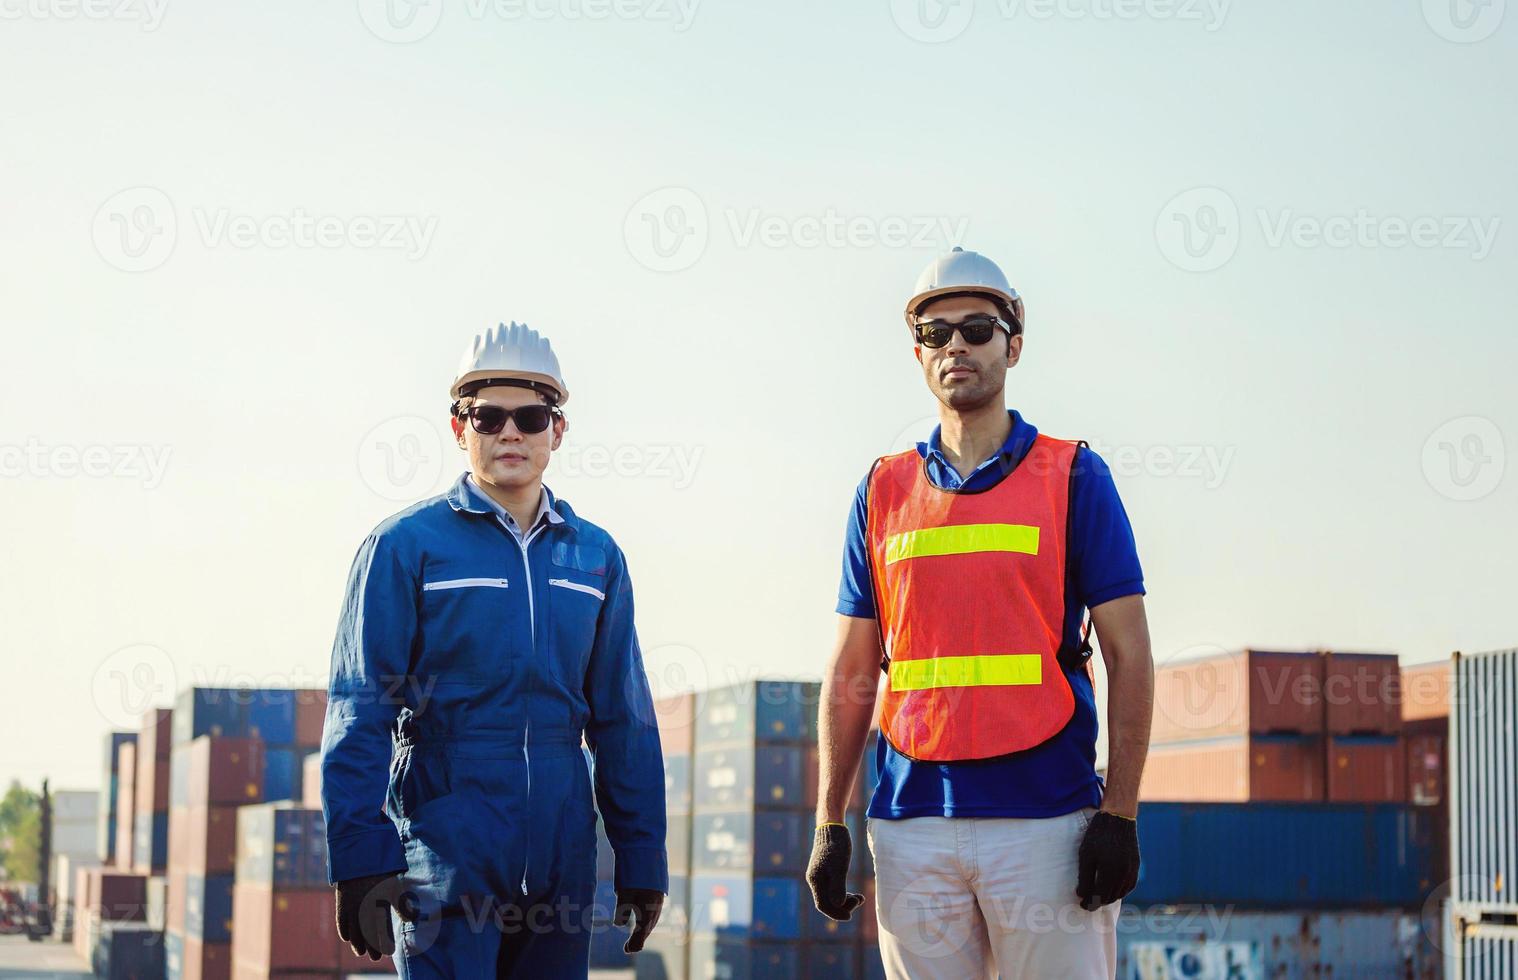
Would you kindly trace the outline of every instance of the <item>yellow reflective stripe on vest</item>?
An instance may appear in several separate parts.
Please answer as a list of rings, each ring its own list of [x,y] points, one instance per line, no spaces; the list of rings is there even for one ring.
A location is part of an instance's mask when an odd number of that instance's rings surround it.
[[[943,657],[891,662],[889,679],[892,691],[926,690],[948,687],[1023,685],[1041,685],[1041,657],[1036,654]]]
[[[1040,527],[1015,524],[972,524],[919,529],[892,535],[886,540],[885,561],[887,565],[910,558],[983,552],[1011,552],[1038,555]]]

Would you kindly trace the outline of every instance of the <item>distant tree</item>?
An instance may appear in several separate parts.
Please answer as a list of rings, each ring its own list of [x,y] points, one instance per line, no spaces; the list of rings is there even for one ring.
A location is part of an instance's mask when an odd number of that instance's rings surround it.
[[[40,799],[38,794],[26,788],[18,781],[14,781],[0,802],[0,865],[7,879],[13,881],[37,881],[39,869],[40,843]]]

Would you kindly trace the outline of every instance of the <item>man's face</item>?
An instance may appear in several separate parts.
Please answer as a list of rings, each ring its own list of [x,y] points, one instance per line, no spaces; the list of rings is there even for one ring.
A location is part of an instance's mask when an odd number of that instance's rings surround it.
[[[527,490],[540,484],[551,454],[561,443],[566,424],[563,418],[555,418],[549,428],[534,434],[524,434],[518,430],[515,419],[508,420],[500,433],[486,435],[477,432],[470,421],[454,417],[452,425],[458,445],[467,452],[472,475],[479,482],[493,484],[507,490]],[[480,390],[475,397],[474,406],[492,405],[508,409],[546,403],[544,397],[529,389],[509,386],[492,386]]]
[[[945,347],[934,349],[916,345],[915,351],[930,390],[944,405],[959,411],[975,410],[1001,397],[1007,370],[1018,362],[1022,344],[1022,336],[1011,337],[1009,344],[1006,332],[998,329],[987,343],[971,346],[957,330]],[[964,295],[943,297],[930,301],[916,318],[958,323],[968,316],[983,314],[1006,318],[994,302],[982,296]]]

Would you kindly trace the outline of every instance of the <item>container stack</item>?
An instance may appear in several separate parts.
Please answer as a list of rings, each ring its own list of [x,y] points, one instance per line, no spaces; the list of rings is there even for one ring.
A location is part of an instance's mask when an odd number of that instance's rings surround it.
[[[118,731],[107,734],[106,738],[97,824],[97,855],[103,866],[116,866],[117,828],[117,813],[121,793],[120,748],[124,745],[135,743],[137,736],[135,732]]]
[[[1325,799],[1331,802],[1399,802],[1406,799],[1406,762],[1403,748],[1399,664],[1395,655],[1329,652],[1324,654],[1325,754]]]
[[[312,690],[191,688],[179,695],[171,720],[169,841],[165,915],[167,973],[171,979],[228,978],[232,971],[231,948],[239,807],[266,801],[300,799],[305,757],[318,749],[325,706],[323,693]]]
[[[1442,806],[1447,804],[1446,775],[1448,768],[1447,746],[1450,709],[1451,661],[1446,660],[1403,668],[1401,681],[1402,705],[1401,713],[1407,768],[1407,801],[1421,805]]]
[[[133,869],[137,872],[161,877],[167,872],[168,846],[170,754],[172,745],[172,709],[149,709],[145,714],[138,734],[134,783],[134,820]]]
[[[322,812],[290,801],[240,807],[238,811],[236,875],[233,898],[231,940],[232,976],[241,980],[259,980],[270,977],[332,978],[386,969],[389,964],[357,958],[336,934],[333,892],[326,879],[325,827]]]
[[[1513,833],[1518,824],[1518,648],[1475,654],[1453,654],[1450,730],[1451,891],[1446,908],[1446,933],[1450,955],[1447,974],[1454,980],[1512,976],[1518,961],[1518,846]]]
[[[1154,725],[1139,797],[1146,801],[1276,802],[1400,802],[1407,798],[1407,765],[1402,738],[1400,669],[1395,655],[1244,650],[1240,653],[1166,666],[1156,671]]]
[[[137,738],[120,744],[117,750],[117,760],[116,767],[118,783],[116,795],[116,812],[114,826],[113,866],[123,871],[133,871],[135,802],[136,748]]]
[[[804,877],[815,826],[815,752],[820,684],[761,680],[712,690],[696,696],[691,778],[688,950],[684,973],[668,973],[693,978],[758,976],[851,978],[860,975],[861,914],[842,924],[816,912]],[[853,890],[863,890],[869,861],[855,860]],[[849,818],[858,840],[861,818],[856,805]],[[639,974],[660,975],[646,969],[640,956]]]
[[[632,959],[642,976],[654,968],[654,975],[667,978],[686,977],[691,921],[691,756],[695,748],[695,707],[697,695],[687,693],[654,700],[654,718],[659,726],[659,744],[662,749],[665,778],[665,853],[669,861],[669,891],[658,923],[642,952]],[[616,860],[597,815],[597,903],[615,911],[616,891],[612,884]],[[605,933],[593,937],[591,944],[591,967],[606,968],[627,963],[627,954],[621,953],[626,931],[608,927]]]
[[[1142,800],[1255,801],[1312,801],[1324,799],[1324,759],[1323,658],[1318,654],[1246,650],[1239,653],[1166,666],[1157,670],[1151,743],[1139,793]]]
[[[124,924],[146,923],[146,876],[109,867],[79,868],[74,887],[73,943],[76,951],[85,962],[94,964],[97,944],[115,927]]]

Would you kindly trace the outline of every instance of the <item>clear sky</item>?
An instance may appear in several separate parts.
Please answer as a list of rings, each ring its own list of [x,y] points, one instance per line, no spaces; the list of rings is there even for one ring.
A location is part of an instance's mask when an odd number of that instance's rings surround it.
[[[447,385],[468,338],[498,320],[524,320],[552,337],[572,390],[570,435],[548,483],[618,538],[631,560],[642,637],[656,685],[707,684],[755,673],[818,677],[831,643],[843,523],[854,487],[873,459],[928,434],[936,409],[914,364],[899,311],[922,265],[958,241],[998,259],[1028,300],[1027,344],[1007,398],[1045,433],[1087,439],[1112,462],[1142,550],[1156,659],[1242,646],[1393,651],[1412,662],[1515,643],[1518,512],[1515,306],[1518,25],[1501,0],[1251,4],[1176,0],[877,0],[834,4],[721,0],[326,0],[235,5],[156,0],[0,0],[0,333],[0,642],[12,680],[0,722],[0,774],[84,787],[99,781],[102,733],[130,712],[191,682],[323,682],[347,566],[365,531],[407,502],[442,490],[463,465],[446,438]]]

